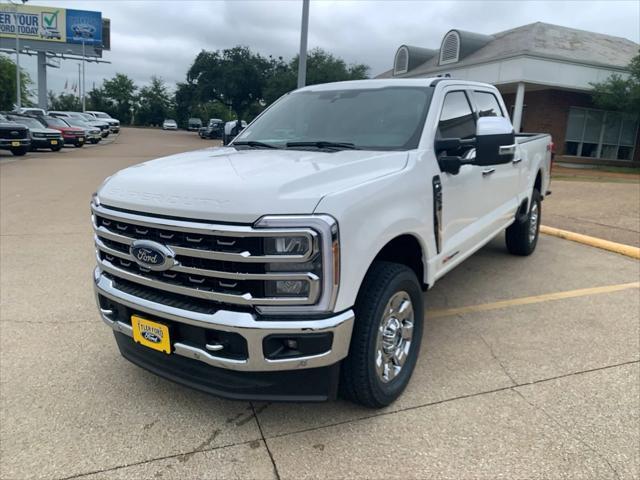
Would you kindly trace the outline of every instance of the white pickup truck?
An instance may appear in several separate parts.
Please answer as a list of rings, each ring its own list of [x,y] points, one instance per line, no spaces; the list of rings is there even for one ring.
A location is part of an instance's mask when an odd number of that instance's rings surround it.
[[[542,202],[549,184],[552,143],[549,134],[515,134],[498,90],[487,84],[441,78],[402,80],[367,80],[310,86],[285,95],[254,120],[228,147],[204,149],[154,160],[122,170],[105,181],[91,202],[98,265],[94,273],[95,291],[102,320],[113,329],[121,355],[138,365],[165,378],[221,396],[240,399],[321,401],[340,395],[373,408],[390,404],[407,386],[418,357],[425,318],[422,292],[505,229],[507,250],[516,255],[531,255],[537,244]]]

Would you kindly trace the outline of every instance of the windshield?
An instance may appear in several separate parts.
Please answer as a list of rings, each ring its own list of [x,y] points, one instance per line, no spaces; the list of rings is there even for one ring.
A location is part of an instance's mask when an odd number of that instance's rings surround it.
[[[58,118],[54,117],[47,117],[46,120],[47,124],[51,126],[60,127],[60,128],[69,127],[69,124],[68,124],[64,121]]]
[[[370,89],[351,89],[324,91],[305,91],[288,94],[271,107],[252,125],[238,136],[234,142],[259,142],[285,148],[288,142],[325,142],[351,144],[356,148],[379,150],[403,150],[417,147],[433,91],[431,87],[406,87],[402,86]]]
[[[18,117],[14,116],[10,116],[9,119],[14,122],[22,124],[30,128],[35,129],[40,129],[44,128],[42,124],[38,121],[32,118]]]

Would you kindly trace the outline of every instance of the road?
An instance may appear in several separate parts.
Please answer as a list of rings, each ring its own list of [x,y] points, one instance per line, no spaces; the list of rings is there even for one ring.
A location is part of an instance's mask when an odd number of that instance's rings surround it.
[[[188,478],[486,478],[637,478],[640,474],[639,261],[553,237],[541,236],[536,254],[524,259],[508,255],[499,237],[439,282],[426,296],[427,318],[421,357],[406,393],[386,410],[370,410],[342,401],[320,404],[249,403],[221,400],[160,379],[125,361],[118,353],[112,334],[96,314],[91,282],[94,259],[88,200],[104,178],[123,167],[168,154],[214,145],[186,132],[125,129],[112,144],[31,155],[17,160],[0,153],[0,479],[137,478],[183,479]],[[567,200],[555,185],[553,196],[542,206]],[[631,213],[638,219],[638,204]]]

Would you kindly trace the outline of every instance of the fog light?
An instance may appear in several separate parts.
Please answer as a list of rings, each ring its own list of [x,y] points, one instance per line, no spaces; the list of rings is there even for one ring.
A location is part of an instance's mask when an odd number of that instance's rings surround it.
[[[286,339],[284,342],[285,346],[289,349],[293,350],[297,350],[298,348],[298,344],[297,340],[291,339]]]
[[[279,297],[304,297],[309,295],[309,282],[302,280],[279,280],[277,281],[272,281],[267,283],[267,295]]]

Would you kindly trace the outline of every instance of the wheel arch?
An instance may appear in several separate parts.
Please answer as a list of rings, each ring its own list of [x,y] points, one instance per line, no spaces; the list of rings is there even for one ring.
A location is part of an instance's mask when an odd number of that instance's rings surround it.
[[[411,269],[415,274],[423,290],[428,288],[426,283],[427,261],[426,250],[421,243],[417,235],[410,233],[406,233],[395,236],[380,248],[368,267],[367,273],[375,261],[386,261],[404,265]]]

